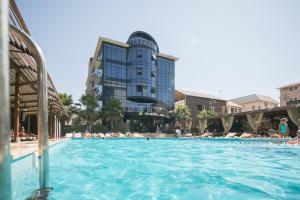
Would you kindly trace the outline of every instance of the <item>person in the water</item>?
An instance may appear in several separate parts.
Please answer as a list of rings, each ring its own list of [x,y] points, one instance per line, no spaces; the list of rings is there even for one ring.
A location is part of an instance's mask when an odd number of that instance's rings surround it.
[[[285,118],[281,118],[280,121],[278,128],[279,132],[279,133],[281,136],[281,137],[285,138],[287,136],[288,130],[288,126],[287,121],[289,121]]]

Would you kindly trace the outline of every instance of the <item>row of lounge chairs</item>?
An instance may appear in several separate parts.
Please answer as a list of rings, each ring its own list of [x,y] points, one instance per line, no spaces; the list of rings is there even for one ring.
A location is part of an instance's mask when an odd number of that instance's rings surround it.
[[[145,137],[141,134],[137,133],[126,132],[125,134],[123,133],[117,132],[119,133],[92,133],[86,132],[88,133],[68,133],[64,136],[67,138],[123,138],[127,137],[140,138]]]

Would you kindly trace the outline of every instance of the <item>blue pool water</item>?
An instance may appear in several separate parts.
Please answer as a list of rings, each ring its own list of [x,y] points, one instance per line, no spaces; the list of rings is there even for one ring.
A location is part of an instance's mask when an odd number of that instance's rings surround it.
[[[145,200],[176,200],[208,199],[223,200],[235,199],[239,200],[248,199],[300,199],[300,146],[296,146],[260,143],[232,142],[227,142],[215,140],[185,139],[153,139],[149,140],[141,139],[74,139],[61,144],[56,145],[50,149],[50,165],[51,169],[50,178],[50,185],[54,188],[48,199],[67,200],[84,199]],[[18,176],[14,175],[14,199],[25,199],[38,185],[37,171],[32,168],[32,158],[30,156],[13,163],[13,173],[18,171]]]

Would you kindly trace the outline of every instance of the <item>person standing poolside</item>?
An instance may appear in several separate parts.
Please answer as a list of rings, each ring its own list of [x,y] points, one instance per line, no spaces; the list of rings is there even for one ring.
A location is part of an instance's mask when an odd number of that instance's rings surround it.
[[[279,134],[282,135],[280,136],[284,138],[286,137],[288,132],[288,128],[287,119],[285,118],[281,118],[278,128],[279,130]]]

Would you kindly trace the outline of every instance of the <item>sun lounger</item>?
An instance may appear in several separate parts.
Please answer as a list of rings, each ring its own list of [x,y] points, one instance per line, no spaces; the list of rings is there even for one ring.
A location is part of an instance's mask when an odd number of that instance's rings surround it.
[[[97,133],[93,133],[92,136],[93,138],[97,138],[98,136],[98,134]]]
[[[73,138],[82,138],[82,134],[80,133],[74,133],[73,136]]]
[[[73,133],[66,133],[65,136],[67,138],[71,138],[73,135]]]
[[[113,136],[109,133],[106,133],[105,136],[107,138],[111,138]]]
[[[119,136],[120,138],[124,138],[126,136],[122,133],[120,133]]]
[[[229,133],[224,137],[227,138],[232,138],[237,134],[235,133]]]

